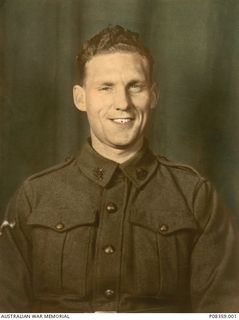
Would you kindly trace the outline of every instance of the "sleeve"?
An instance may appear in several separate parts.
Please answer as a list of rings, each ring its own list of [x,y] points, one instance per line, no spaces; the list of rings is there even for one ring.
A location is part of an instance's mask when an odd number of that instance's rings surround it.
[[[200,185],[196,193],[194,203],[194,210],[196,218],[200,226],[200,234],[194,245],[191,257],[191,293],[192,307],[194,312],[239,312],[239,306],[239,238],[238,225],[236,220],[233,222],[232,218],[224,206],[219,200],[217,194],[208,181],[203,181]]]
[[[30,262],[30,243],[28,238],[26,235],[26,225],[24,225],[24,221],[30,210],[29,203],[25,194],[24,188],[22,187],[11,200],[6,211],[5,217],[0,226],[0,307],[0,312],[30,312],[31,301],[32,297]]]

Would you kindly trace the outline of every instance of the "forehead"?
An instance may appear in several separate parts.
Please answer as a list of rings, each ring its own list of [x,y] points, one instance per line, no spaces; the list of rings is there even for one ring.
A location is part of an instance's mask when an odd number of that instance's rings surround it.
[[[120,77],[126,80],[132,78],[132,77],[141,80],[147,81],[149,78],[149,67],[147,59],[138,53],[132,52],[117,52],[113,53],[105,53],[94,56],[91,60],[87,62],[85,72],[86,70],[86,77],[85,82],[90,81],[97,82],[111,80],[116,80]]]

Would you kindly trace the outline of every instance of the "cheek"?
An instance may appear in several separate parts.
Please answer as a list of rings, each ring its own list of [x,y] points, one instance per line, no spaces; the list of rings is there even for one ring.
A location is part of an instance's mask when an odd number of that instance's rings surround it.
[[[147,92],[143,92],[139,94],[132,94],[131,97],[132,102],[136,103],[134,104],[141,107],[142,108],[147,107],[145,106],[149,105],[150,101],[150,94]]]
[[[96,112],[104,112],[112,103],[112,97],[109,95],[102,96],[101,94],[95,94],[88,97],[87,97],[86,101],[86,105],[91,113]]]
[[[136,108],[139,112],[148,113],[150,110],[150,99],[148,95],[143,95],[145,96],[136,96],[132,98],[132,102]]]

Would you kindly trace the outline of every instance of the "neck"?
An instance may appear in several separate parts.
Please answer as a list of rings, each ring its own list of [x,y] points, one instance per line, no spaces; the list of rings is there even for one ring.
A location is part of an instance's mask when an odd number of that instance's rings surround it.
[[[131,146],[126,147],[125,149],[114,147],[109,146],[101,143],[100,141],[93,139],[92,140],[92,146],[97,153],[98,153],[105,158],[109,159],[120,164],[124,162],[125,162],[131,158],[142,148],[143,144],[143,139],[141,139]]]

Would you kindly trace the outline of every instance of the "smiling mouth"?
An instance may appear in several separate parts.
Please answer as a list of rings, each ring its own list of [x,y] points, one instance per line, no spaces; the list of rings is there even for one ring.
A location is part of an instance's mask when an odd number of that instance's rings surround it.
[[[110,120],[112,121],[119,124],[125,124],[133,121],[135,119],[131,118],[115,118]]]

